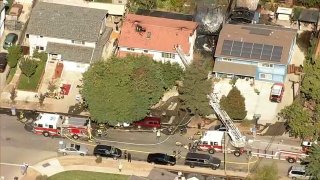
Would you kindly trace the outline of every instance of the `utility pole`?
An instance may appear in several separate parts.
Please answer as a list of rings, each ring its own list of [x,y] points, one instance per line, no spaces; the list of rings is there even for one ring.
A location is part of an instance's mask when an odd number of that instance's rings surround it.
[[[227,169],[226,165],[227,163],[226,152],[227,154],[226,149],[226,131],[224,131],[224,170],[225,176],[227,176],[226,167]]]

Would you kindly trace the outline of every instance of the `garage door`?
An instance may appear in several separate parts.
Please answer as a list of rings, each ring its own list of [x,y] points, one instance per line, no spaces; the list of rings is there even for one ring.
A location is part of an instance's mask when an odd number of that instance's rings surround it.
[[[71,71],[82,72],[82,73],[86,71],[89,67],[89,64],[80,63],[76,62],[67,61],[63,61],[64,69],[64,70]]]

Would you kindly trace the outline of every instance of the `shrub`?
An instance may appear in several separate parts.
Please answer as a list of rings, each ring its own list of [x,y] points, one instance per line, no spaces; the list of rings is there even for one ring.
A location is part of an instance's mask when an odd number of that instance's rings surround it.
[[[101,158],[100,156],[96,158],[95,161],[97,163],[102,163],[102,156]]]
[[[220,106],[221,104],[222,109],[224,109],[230,117],[232,119],[237,120],[241,120],[245,118],[247,114],[247,113],[245,105],[245,99],[241,94],[241,93],[237,88],[235,85],[230,91],[228,95],[227,96],[223,96],[220,101]]]

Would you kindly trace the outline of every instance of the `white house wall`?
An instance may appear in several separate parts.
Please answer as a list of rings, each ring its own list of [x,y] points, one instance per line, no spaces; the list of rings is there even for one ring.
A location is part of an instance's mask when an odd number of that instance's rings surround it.
[[[1,18],[0,16],[0,39],[2,36],[4,31],[4,27],[5,15],[5,9],[4,7],[0,14]]]
[[[33,35],[29,34],[29,39],[30,51],[30,55],[32,55],[34,50],[35,50],[37,45],[38,46],[44,47],[44,50],[46,50],[47,44],[49,42],[55,43],[59,43],[69,45],[76,45],[86,47],[95,48],[95,43],[93,42],[85,42],[85,44],[76,44],[72,43],[72,40],[66,39],[57,38],[47,37],[40,37],[40,35]]]
[[[63,60],[62,63],[63,61],[63,66],[64,70],[70,71],[74,71],[83,73],[89,68],[90,64],[79,63],[77,62]]]
[[[158,51],[150,50],[149,49],[147,53],[142,49],[140,49],[134,48],[134,51],[131,51],[126,48],[128,47],[119,47],[119,51],[121,52],[132,53],[136,53],[150,55],[154,57],[152,58],[156,61],[161,62],[179,63],[178,64],[183,67],[184,66],[178,54],[176,53],[172,53],[175,54],[175,58],[173,59],[167,58],[163,58],[162,56],[162,52]],[[187,56],[187,59],[191,59],[190,56]]]

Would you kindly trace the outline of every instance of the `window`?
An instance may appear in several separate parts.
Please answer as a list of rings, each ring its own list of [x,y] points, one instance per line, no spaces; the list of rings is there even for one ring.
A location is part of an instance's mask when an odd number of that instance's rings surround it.
[[[38,124],[38,127],[43,127],[43,125],[42,124]]]
[[[53,125],[49,125],[49,128],[53,129]]]
[[[118,3],[121,4],[122,4],[122,0],[118,0]]]
[[[259,79],[270,80],[272,80],[272,74],[260,73],[259,74]]]
[[[210,142],[210,145],[214,145],[214,143],[212,142]]]
[[[202,144],[204,145],[208,145],[208,142],[207,141],[203,141]]]
[[[144,50],[144,53],[148,53],[148,50]]]
[[[44,50],[44,47],[40,46],[36,46],[36,49],[39,50]]]
[[[274,64],[264,63],[260,63],[262,64],[258,64],[262,67],[264,67],[273,68],[274,66]]]
[[[134,49],[132,48],[127,48],[128,51],[134,51]]]
[[[43,36],[40,36],[40,38],[43,38]]]
[[[85,44],[85,41],[80,41],[72,40],[70,41],[74,44]]]
[[[29,34],[26,34],[26,38],[29,38]]]
[[[175,58],[175,54],[169,53],[162,53],[162,57],[164,58],[168,58],[173,59]]]
[[[214,142],[214,145],[218,145],[218,142]]]

